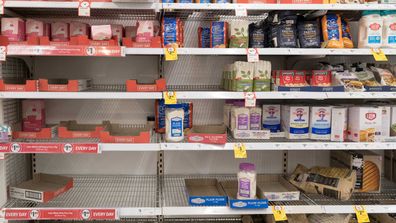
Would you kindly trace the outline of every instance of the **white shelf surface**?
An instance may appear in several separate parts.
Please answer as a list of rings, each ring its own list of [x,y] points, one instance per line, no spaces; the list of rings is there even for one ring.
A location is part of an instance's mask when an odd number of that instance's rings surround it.
[[[0,92],[0,98],[17,99],[24,99],[22,98],[31,99],[35,98],[42,99],[162,99],[162,92]]]
[[[58,1],[59,2],[53,1],[54,2],[42,1],[20,1],[14,0],[16,1],[5,1],[5,8],[40,8],[45,9],[43,8],[50,9],[78,9],[78,1],[74,2]],[[149,2],[126,2],[122,3],[112,2],[91,2],[91,9],[154,9],[158,10],[162,8],[162,4]]]

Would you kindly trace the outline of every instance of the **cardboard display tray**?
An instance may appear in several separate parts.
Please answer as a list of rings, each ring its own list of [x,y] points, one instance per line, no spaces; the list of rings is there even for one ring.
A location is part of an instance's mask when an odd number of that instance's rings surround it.
[[[217,144],[225,144],[227,141],[227,130],[225,125],[196,125],[189,130],[188,130],[186,134],[187,138],[187,141],[191,143],[196,143]]]
[[[270,130],[265,129],[263,130],[234,130],[233,129],[232,134],[235,139],[270,139],[271,135]]]
[[[99,138],[100,136],[100,132],[104,130],[106,126],[110,124],[110,122],[109,121],[105,121],[104,120],[102,124],[79,124],[74,120],[70,120],[72,121],[64,121],[60,122],[60,124],[58,128],[58,134],[59,138]]]
[[[270,201],[292,201],[299,200],[300,198],[300,191],[288,182],[282,175],[274,174],[259,174],[261,175],[257,175],[257,182],[258,188],[259,186],[263,193],[264,198],[265,196]]]
[[[73,178],[69,177],[62,176],[42,173],[37,173],[39,174],[34,174],[33,179],[28,181],[23,182],[16,186],[10,188],[10,197],[20,199],[45,203],[53,199],[63,193],[67,191],[73,187]]]
[[[21,125],[22,124],[18,123],[12,128],[12,135],[13,139],[50,139],[55,137],[57,133],[57,125],[48,125],[44,128],[43,128],[38,132],[26,131],[22,131],[21,129]]]
[[[122,38],[122,45],[127,47],[130,48],[161,48],[162,46],[161,41],[161,37],[159,36],[154,36],[156,37],[152,37],[150,42],[146,42],[140,43],[135,41],[131,38],[125,37]]]
[[[156,82],[152,84],[140,84],[136,81],[138,80],[127,80],[126,83],[126,88],[127,92],[157,92],[166,91],[166,82],[164,78],[162,78],[154,81]]]
[[[150,138],[151,132],[149,127],[138,128],[130,127],[125,126],[121,124],[110,124],[106,126],[106,129],[100,132],[100,141],[104,143],[150,143]]]
[[[188,198],[190,206],[227,206],[227,197],[223,189],[217,179],[185,179],[186,191]]]
[[[27,80],[7,79],[0,79],[0,91],[5,91],[24,92],[33,92],[38,90],[37,81],[38,80]]]
[[[256,199],[237,199],[236,197],[238,189],[238,182],[237,180],[234,180],[230,181],[223,181],[220,183],[222,186],[225,192],[228,197],[229,205],[230,208],[239,209],[257,209],[268,208],[268,200],[264,195],[260,187],[257,186],[256,193]]]
[[[92,87],[92,81],[89,79],[70,80],[64,79],[39,79],[39,90],[41,91],[56,92],[77,92],[87,90]]]
[[[39,41],[40,45],[60,46],[78,45],[87,46],[117,46],[119,45],[118,41],[115,36],[113,39],[100,41],[94,40],[89,39],[88,36],[84,35],[79,35],[81,36],[72,37],[71,36],[70,41],[51,41],[50,42],[49,37],[43,36],[45,37],[39,37]]]

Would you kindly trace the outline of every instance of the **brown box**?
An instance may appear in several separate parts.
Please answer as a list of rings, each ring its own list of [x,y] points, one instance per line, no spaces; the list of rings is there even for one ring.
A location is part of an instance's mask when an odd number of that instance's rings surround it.
[[[331,151],[331,166],[349,168],[356,171],[357,178],[355,188],[359,192],[380,192],[381,186],[382,162],[382,156],[367,150],[357,151]]]
[[[394,175],[394,150],[384,150],[384,174],[385,178],[391,181],[392,181],[395,179],[393,175]]]
[[[187,141],[192,143],[196,143],[217,144],[225,144],[227,141],[227,130],[225,125],[196,125],[191,128],[191,129],[187,131],[186,135],[187,137]]]
[[[263,174],[261,175],[257,175],[257,183],[258,187],[262,190],[264,197],[268,198],[269,201],[288,201],[299,200],[300,196],[300,191],[286,180],[282,175],[274,174]]]
[[[10,188],[10,197],[15,198],[45,203],[53,199],[59,195],[67,191],[73,187],[73,178],[69,177],[62,176],[42,173],[39,173],[34,175],[32,180],[26,181],[16,186]]]

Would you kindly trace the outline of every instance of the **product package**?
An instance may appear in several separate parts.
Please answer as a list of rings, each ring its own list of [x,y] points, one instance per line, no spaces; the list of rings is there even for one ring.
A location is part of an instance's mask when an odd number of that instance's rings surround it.
[[[283,11],[272,16],[270,20],[272,24],[270,26],[269,38],[272,47],[283,48],[294,48],[298,47],[297,42],[297,16],[291,11]]]
[[[381,86],[377,81],[373,73],[369,70],[365,70],[361,71],[356,71],[352,73],[358,78],[360,82],[362,82],[364,86],[369,87]]]
[[[71,22],[70,25],[70,37],[83,36],[89,36],[89,25],[84,23],[76,22]]]
[[[320,194],[341,200],[348,200],[351,196],[354,190],[356,182],[356,171],[348,168],[320,167],[313,167],[309,169],[299,163],[296,168],[289,178],[289,182],[301,190],[307,193],[311,193]]]
[[[52,23],[51,24],[51,35],[52,41],[68,41],[69,39],[69,25],[68,23],[60,22],[54,22]]]
[[[199,43],[198,41],[199,48],[210,48],[210,28],[206,28],[200,27],[198,29],[198,37]]]
[[[271,131],[271,133],[281,132],[281,107],[282,106],[273,104],[274,105],[268,105],[264,104],[262,107],[262,111],[263,113],[262,115],[263,129],[267,129]]]
[[[382,118],[381,116],[382,121],[381,135],[382,141],[385,141],[390,138],[391,120],[391,106],[383,105],[379,106],[379,107],[382,111]]]
[[[342,36],[343,40],[344,48],[354,48],[354,47],[351,34],[349,23],[345,18],[341,18],[342,32]]]
[[[254,62],[253,82],[253,91],[257,92],[262,91],[270,91],[271,73],[271,62],[269,61],[263,61],[261,60],[255,63]]]
[[[262,120],[261,121],[262,113],[262,109],[258,107],[252,107],[254,108],[249,108],[250,112],[249,118],[250,120],[250,130],[261,130]]]
[[[382,47],[383,43],[382,44],[383,34],[383,19],[380,15],[380,11],[374,10],[370,11],[363,11],[361,19],[359,21],[359,35],[358,48],[378,48]]]
[[[210,47],[213,48],[226,48],[228,45],[227,40],[228,26],[227,22],[217,21],[212,21],[211,24],[210,31],[211,29],[210,38]]]
[[[23,19],[17,18],[3,18],[5,17],[1,18],[1,35],[7,37],[9,41],[24,41],[25,39],[25,23]]]
[[[256,23],[251,23],[249,26],[249,48],[264,48],[267,41],[266,38],[267,36],[265,30],[265,24],[264,26],[265,21],[264,20]]]
[[[122,39],[124,34],[123,30],[123,26],[121,25],[113,25],[115,24],[111,25],[111,32],[112,38],[114,38],[119,42],[121,42]]]
[[[136,38],[137,30],[137,26],[125,26],[125,37],[134,39]]]
[[[337,86],[341,85],[344,86],[346,92],[361,92],[365,91],[364,84],[357,78],[355,74],[346,70],[347,71],[338,72],[334,72],[334,74],[332,80],[332,85]]]
[[[324,46],[327,48],[343,48],[344,46],[342,35],[342,28],[341,19],[339,15],[335,14],[328,14],[324,16],[323,16],[321,21],[322,27],[323,38],[324,42]]]
[[[382,160],[382,156],[375,153],[367,150],[357,151],[336,151],[332,150],[330,154],[331,154],[331,166],[338,167],[344,167],[349,168],[356,171],[357,178],[355,186],[355,190],[362,192],[380,192],[381,186],[381,182],[382,166],[383,162]]]
[[[230,126],[232,131],[235,130],[249,130],[250,124],[250,112],[249,108],[243,107],[233,107],[231,110],[231,117]]]
[[[138,20],[137,25],[136,42],[150,42],[151,40],[154,36],[154,22],[152,21],[139,21]]]
[[[380,84],[384,86],[396,86],[396,77],[387,69],[380,68],[372,66],[370,69],[380,80]]]
[[[36,20],[32,19],[27,19],[26,22],[26,35],[27,37],[31,37],[35,36],[36,37],[40,37],[44,36],[44,23],[41,21]]]
[[[339,142],[343,142],[346,141],[347,137],[348,119],[348,108],[344,107],[333,107],[332,110],[331,117],[332,115],[331,128],[331,141]]]
[[[253,82],[254,64],[252,63],[240,61],[235,61],[232,67],[233,71],[232,73],[233,75],[232,81],[233,79],[233,88],[232,86],[233,91],[244,92],[249,92],[253,91]]]
[[[297,25],[299,41],[301,49],[302,48],[320,48],[321,43],[320,42],[320,25],[318,20],[309,21],[305,20],[299,20]]]
[[[352,141],[359,142],[374,142],[382,140],[381,134],[382,128],[382,109],[378,107],[349,107],[348,134],[348,139]]]
[[[310,85],[313,86],[327,87],[331,86],[332,80],[332,75],[331,71],[327,70],[313,70],[310,77]]]
[[[243,20],[233,20],[228,22],[229,28],[229,36],[230,40],[229,44],[229,48],[248,48],[249,44],[249,35],[248,31],[249,27],[249,21]]]
[[[293,106],[283,105],[281,108],[281,117],[282,129],[285,131],[287,140],[288,139],[308,139],[309,137],[309,107],[307,106]]]
[[[325,140],[327,141],[331,139],[331,125],[332,117],[331,118],[332,111],[331,113],[332,108],[329,106],[312,106],[310,112],[310,139],[319,140]]]
[[[168,17],[164,17],[162,21],[162,28],[163,46],[168,46],[174,44],[175,44],[179,47],[182,47],[183,45],[184,34],[183,33],[184,31],[183,24],[179,18]]]
[[[95,26],[91,26],[91,32],[92,40],[97,40],[101,41],[106,40],[110,40],[112,37],[112,30],[111,25],[93,25]]]
[[[22,130],[25,131],[36,132],[40,131],[44,126],[45,128],[45,107],[44,100],[23,100],[22,103]]]
[[[159,100],[156,100],[155,105],[155,128],[156,132],[163,133],[165,132],[165,113],[167,105],[165,105],[165,103],[163,99]],[[190,101],[185,103],[180,103],[182,106],[184,110],[184,116],[183,121],[184,119],[183,125],[184,129],[188,129],[192,128],[193,124],[193,105]]]

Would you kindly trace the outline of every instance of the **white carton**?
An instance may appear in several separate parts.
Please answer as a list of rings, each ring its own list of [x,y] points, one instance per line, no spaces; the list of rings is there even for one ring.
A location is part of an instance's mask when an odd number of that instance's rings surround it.
[[[373,142],[382,140],[381,136],[382,126],[382,109],[379,107],[350,107],[349,110],[348,134],[348,138],[352,141],[359,142]]]
[[[291,139],[308,139],[309,137],[309,107],[307,106],[282,106],[281,113],[282,111],[281,115],[282,127],[286,133],[286,138]]]
[[[382,110],[382,128],[381,132],[382,142],[390,137],[391,119],[391,107],[389,106],[380,106],[380,107]]]
[[[280,132],[281,130],[281,106],[279,105],[263,105],[262,108],[262,125],[263,129],[268,129],[273,133]]]
[[[331,107],[329,106],[312,106],[310,110],[310,139],[319,140],[330,140],[331,136]]]
[[[348,108],[344,107],[333,107],[332,110],[331,134],[331,141],[342,142],[346,141],[347,137],[348,119]]]

